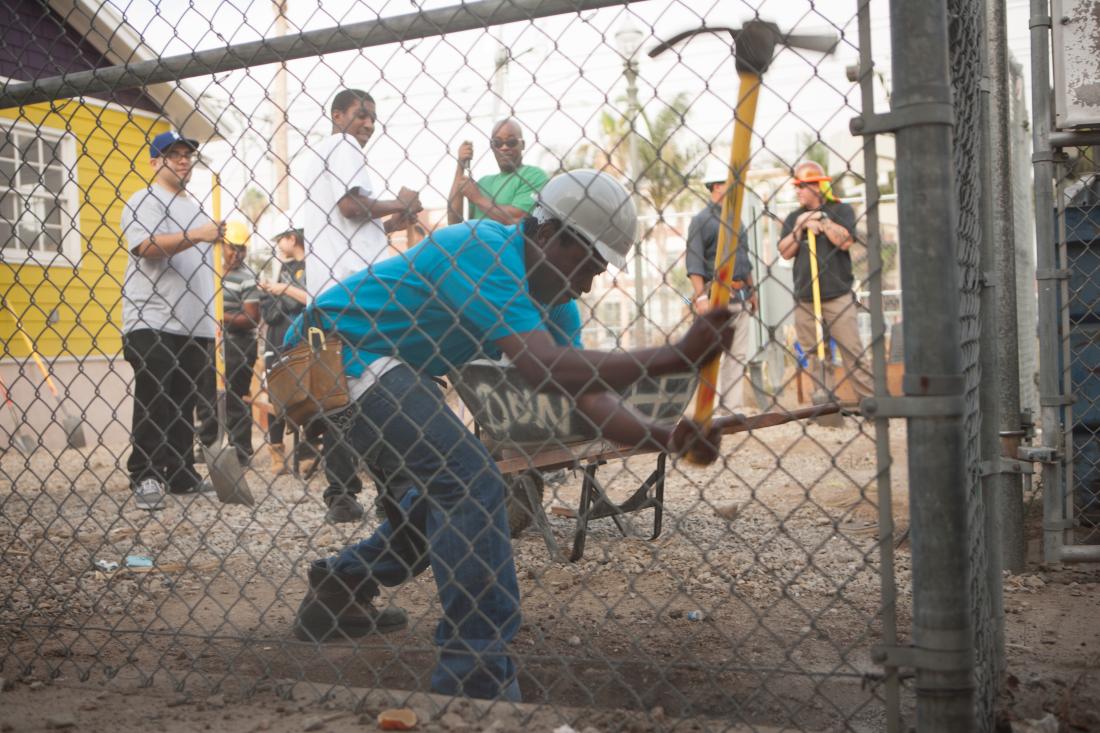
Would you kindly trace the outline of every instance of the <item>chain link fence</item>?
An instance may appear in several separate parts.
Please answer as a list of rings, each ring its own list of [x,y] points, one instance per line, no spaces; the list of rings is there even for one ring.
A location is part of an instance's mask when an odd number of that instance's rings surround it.
[[[1063,443],[1065,447],[1065,485],[1062,494],[1068,526],[1067,543],[1073,545],[1095,545],[1100,543],[1100,527],[1097,520],[1098,485],[1095,477],[1097,468],[1096,427],[1092,415],[1095,402],[1092,350],[1096,341],[1092,287],[1094,266],[1091,260],[1096,243],[1096,217],[1100,207],[1095,169],[1096,147],[1074,147],[1066,150],[1055,191],[1057,206],[1057,249],[1069,279],[1061,282],[1060,321],[1055,327],[1061,335],[1066,366],[1062,384],[1066,404],[1062,407]]]
[[[1038,25],[1032,28],[1032,87],[1036,237],[1040,358],[1039,397],[1043,441],[1035,457],[1042,462],[1044,539],[1044,558],[1050,562],[1091,562],[1100,557],[1095,512],[1095,429],[1091,416],[1095,401],[1092,357],[1094,321],[1092,289],[1097,207],[1096,168],[1098,137],[1095,132],[1096,109],[1080,108],[1065,93],[1076,83],[1074,49],[1092,43],[1080,34],[1082,16],[1074,3],[1067,3],[1062,9],[1058,24]],[[1040,74],[1048,74],[1054,67],[1054,85],[1035,83]]]
[[[897,656],[913,612],[908,481],[890,465],[906,463],[907,427],[888,413],[859,415],[860,399],[904,393],[899,218],[893,138],[853,137],[847,121],[890,102],[872,53],[889,53],[888,15],[869,5],[705,7],[685,2],[487,0],[449,8],[432,4],[196,3],[177,8],[136,2],[16,2],[0,51],[0,275],[3,292],[0,624],[4,674],[172,686],[185,695],[247,695],[266,688],[321,698],[343,689],[371,690],[365,708],[410,706],[424,719],[444,714],[447,694],[499,700],[525,723],[621,728],[733,722],[751,729],[901,730],[916,704],[911,658]],[[965,376],[966,518],[977,693],[974,718],[990,726],[997,680],[986,514],[979,483],[979,294],[980,4],[951,3],[961,336]],[[279,395],[304,385],[305,364],[334,401],[325,415],[300,414]],[[724,331],[732,334],[718,371],[704,370]]]

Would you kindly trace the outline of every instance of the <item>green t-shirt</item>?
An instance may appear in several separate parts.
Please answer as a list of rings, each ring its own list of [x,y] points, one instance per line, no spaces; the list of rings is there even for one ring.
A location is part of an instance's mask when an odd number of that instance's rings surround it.
[[[529,212],[534,208],[538,193],[549,180],[549,176],[540,168],[528,165],[522,165],[516,171],[485,176],[478,180],[478,186],[482,193],[499,205],[510,206]],[[471,204],[470,219],[485,219],[485,214],[476,206]]]

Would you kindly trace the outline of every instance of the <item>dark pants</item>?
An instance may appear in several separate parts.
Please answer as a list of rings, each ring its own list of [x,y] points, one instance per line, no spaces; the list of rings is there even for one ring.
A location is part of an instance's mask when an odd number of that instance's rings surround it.
[[[247,462],[253,456],[252,437],[252,422],[249,405],[243,400],[250,392],[254,366],[257,358],[257,337],[252,334],[240,335],[228,334],[224,341],[226,384],[226,433],[242,462]],[[199,402],[200,438],[205,445],[211,446],[217,441],[217,414],[212,400],[203,399]],[[202,391],[204,395],[214,391],[205,387]],[[214,379],[217,374],[212,372]]]
[[[505,506],[506,485],[495,463],[484,446],[451,411],[437,385],[403,365],[387,372],[333,423],[341,429],[350,453],[363,457],[374,473],[384,474],[387,484],[398,476],[412,486],[401,502],[404,523],[396,535],[390,520],[383,522],[372,536],[327,559],[327,565],[337,573],[360,580],[368,595],[376,595],[378,585],[395,586],[432,567],[444,616],[434,634],[441,653],[430,684],[434,693],[519,701],[516,668],[507,648],[520,627],[520,600]]]
[[[132,450],[127,463],[127,469],[133,484],[149,478],[164,482],[171,491],[187,491],[201,481],[194,467],[194,417],[198,383],[205,371],[212,371],[208,356],[212,339],[184,336],[146,329],[139,329],[123,335],[124,357],[134,370],[132,427],[131,432]]]

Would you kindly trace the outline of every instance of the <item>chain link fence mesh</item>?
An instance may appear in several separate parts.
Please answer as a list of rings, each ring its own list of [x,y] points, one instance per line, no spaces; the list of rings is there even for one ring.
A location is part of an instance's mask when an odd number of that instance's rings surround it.
[[[1100,523],[1097,511],[1100,499],[1100,484],[1097,479],[1100,456],[1097,451],[1097,425],[1094,415],[1097,400],[1093,354],[1097,341],[1094,282],[1096,269],[1095,252],[1100,212],[1100,184],[1097,180],[1097,150],[1094,146],[1065,149],[1066,157],[1058,168],[1060,177],[1056,184],[1056,196],[1059,258],[1068,271],[1068,279],[1062,286],[1059,330],[1062,334],[1065,365],[1063,372],[1063,392],[1071,403],[1064,408],[1063,421],[1066,452],[1064,499],[1071,528],[1071,544],[1094,545],[1100,543]]]
[[[987,721],[981,730],[991,729],[996,692],[995,645],[988,586],[989,550],[986,534],[986,511],[979,466],[982,459],[980,436],[982,415],[979,394],[982,379],[980,342],[982,270],[980,251],[982,232],[982,126],[975,124],[956,124],[953,129],[954,183],[958,206],[957,225],[960,296],[960,330],[965,388],[965,454],[971,575],[969,585],[975,650],[976,720]],[[983,30],[983,8],[980,3],[958,0],[948,4],[950,23],[952,88],[957,120],[981,120],[981,101]]]
[[[414,4],[196,3],[185,8],[82,1],[17,2],[1,48],[2,91],[72,72],[33,103],[0,108],[0,226],[4,356],[0,619],[5,675],[122,679],[204,695],[309,681],[316,689],[375,688],[394,706],[421,690],[528,701],[559,722],[628,725],[599,711],[633,711],[642,725],[695,717],[805,729],[881,730],[899,711],[886,709],[870,648],[880,641],[879,557],[877,475],[873,425],[850,415],[832,426],[800,418],[800,410],[828,400],[857,401],[870,381],[869,315],[854,295],[868,278],[863,184],[878,185],[887,327],[901,334],[891,140],[880,140],[879,181],[864,182],[861,146],[846,130],[860,98],[844,67],[858,61],[855,8],[700,7],[681,2],[533,11],[531,3],[483,2],[441,14]],[[779,46],[762,82],[742,214],[744,262],[734,269],[735,337],[718,383],[718,414],[729,427],[718,460],[703,468],[680,459],[676,419],[690,414],[699,377],[682,363],[714,338],[694,324],[708,299],[712,251],[692,258],[693,230],[721,230],[710,184],[727,180],[738,85],[729,31],[695,35],[652,59],[645,53],[683,29],[738,27],[755,16],[783,18],[782,32],[835,39],[830,50]],[[959,187],[976,616],[984,619],[982,507],[976,481],[977,287],[976,138],[977,32],[970,5],[958,2],[956,76]],[[269,373],[317,284],[317,326],[343,340],[354,406],[329,418],[285,426],[267,390]],[[577,205],[555,211],[547,180],[585,167],[622,185],[639,214],[638,243],[623,261]],[[908,625],[907,487],[893,480],[899,624]],[[817,230],[821,314],[816,316],[805,227]],[[986,635],[978,628],[980,701],[992,702]],[[900,394],[900,335],[886,348],[889,390]],[[892,460],[904,460],[905,429],[890,431]],[[809,160],[832,177],[824,183],[797,166]],[[513,364],[471,362],[507,354]],[[629,206],[605,209],[606,224]]]

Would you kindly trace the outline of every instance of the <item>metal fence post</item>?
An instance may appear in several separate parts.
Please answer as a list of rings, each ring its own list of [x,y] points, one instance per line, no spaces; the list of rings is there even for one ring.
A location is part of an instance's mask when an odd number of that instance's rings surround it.
[[[904,407],[899,413],[907,416],[911,513],[914,665],[917,669],[917,728],[922,731],[970,731],[973,723],[973,656],[970,615],[968,532],[963,450],[961,350],[959,340],[959,291],[956,259],[956,205],[952,182],[952,99],[948,61],[948,22],[946,2],[915,3],[893,0],[891,10],[894,126],[896,130],[899,232],[904,244],[901,250],[904,311],[906,315]]]
[[[996,308],[1003,283],[999,280],[995,216],[995,149],[996,104],[991,91],[991,40],[988,33],[989,1],[977,10],[986,21],[983,33],[979,22],[981,45],[980,123],[976,133],[980,138],[980,164],[974,167],[971,180],[963,183],[980,189],[979,215],[981,224],[979,244],[980,260],[978,264],[980,308],[979,313],[980,330],[979,353],[980,375],[979,388],[980,499],[978,520],[983,523],[984,541],[978,549],[981,554],[973,570],[985,591],[987,603],[974,603],[975,640],[978,695],[986,694],[1000,666],[1003,646],[1003,597],[1002,582],[1003,558],[1001,554],[1003,506],[1010,476],[1001,473],[1001,445],[999,427],[1005,407],[1000,401],[999,381],[1003,378],[1002,356],[997,343],[1003,314]]]
[[[1045,0],[1032,0],[1030,7],[1032,95],[1033,124],[1032,129],[1039,321],[1040,365],[1040,393],[1042,445],[1064,456],[1060,415],[1061,394],[1059,368],[1058,300],[1057,291],[1059,281],[1053,277],[1058,266],[1054,238],[1054,205],[1053,194],[1054,160],[1049,138],[1051,123],[1050,60],[1049,36],[1051,25],[1049,3]],[[1067,529],[1062,466],[1060,460],[1043,463],[1044,545],[1044,559],[1048,562],[1060,562]]]
[[[880,200],[876,135],[865,135],[863,140],[864,182],[866,198],[866,220],[868,264],[868,282],[872,327],[871,347],[875,394],[882,395],[888,394],[882,283],[883,265],[879,208]],[[889,429],[889,419],[875,419],[876,459],[879,470],[876,483],[879,511],[880,586],[882,598],[881,621],[883,644],[897,645],[896,617],[897,595],[894,568],[894,532]],[[873,115],[875,109],[870,0],[861,0],[858,11],[860,62],[858,75],[861,95],[861,109],[864,115]],[[886,733],[896,733],[901,729],[899,676],[897,666],[885,666],[883,692],[886,709]]]
[[[1012,191],[1011,142],[1009,132],[1009,88],[1005,7],[1004,0],[987,0],[985,17],[986,39],[986,67],[989,85],[988,127],[989,173],[986,180],[991,182],[990,237],[995,306],[997,317],[995,344],[998,368],[993,384],[999,409],[997,428],[1001,442],[1001,454],[1013,461],[1022,436],[1020,417],[1019,339],[1015,320],[1017,309],[1014,239],[1014,211]],[[1014,573],[1023,572],[1025,559],[1023,484],[1020,472],[999,473],[998,503],[999,549],[1002,567]],[[999,573],[994,582],[1001,583]]]

